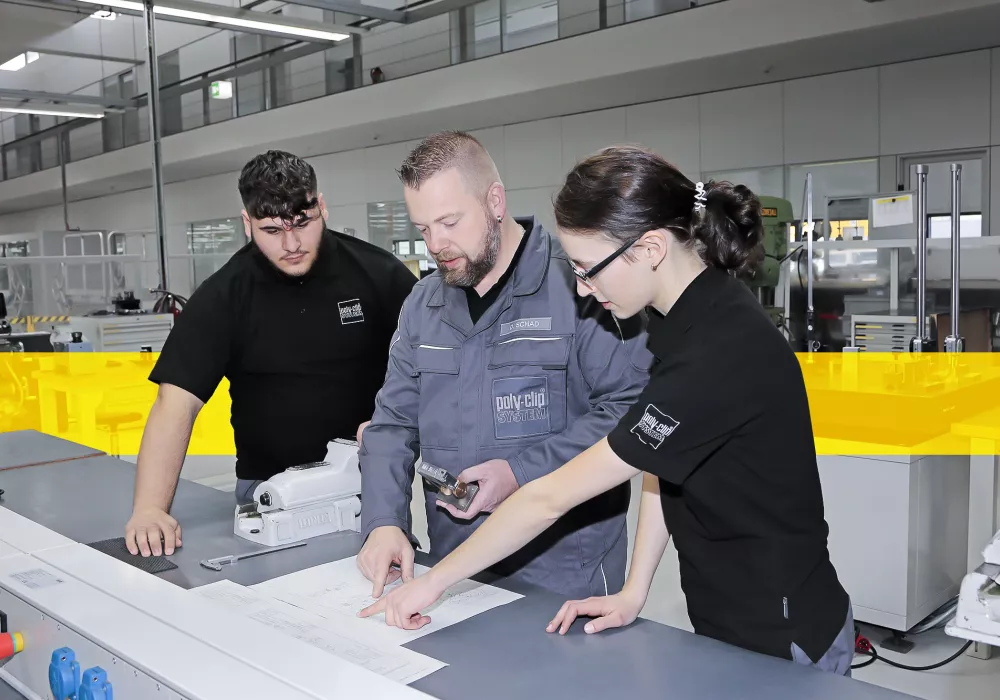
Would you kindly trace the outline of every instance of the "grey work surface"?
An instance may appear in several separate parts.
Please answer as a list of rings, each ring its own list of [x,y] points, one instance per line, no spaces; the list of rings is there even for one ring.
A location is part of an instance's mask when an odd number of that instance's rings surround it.
[[[135,473],[133,464],[106,455],[44,465],[3,473],[2,480],[6,492],[0,501],[1,505],[82,544],[122,536],[131,512]],[[157,575],[184,588],[191,588],[227,578],[244,585],[251,585],[303,569],[356,554],[361,545],[360,535],[344,533],[309,540],[307,546],[239,562],[218,573],[200,566],[200,560],[260,550],[260,546],[233,534],[233,523],[236,500],[234,495],[181,479],[178,485],[171,513],[181,526],[183,546],[168,558],[179,567]]]
[[[101,450],[88,447],[32,430],[0,432],[0,471],[19,468],[27,466],[104,454]]]
[[[544,627],[565,600],[560,595],[509,585],[526,597],[409,643],[407,647],[450,664],[412,686],[442,700],[469,698],[471,687],[479,700],[507,699],[521,695],[584,698],[658,698],[668,696],[676,700],[717,700],[721,698],[758,698],[772,700],[904,700],[910,696],[750,652],[654,622],[640,620],[625,629],[587,636],[578,622],[566,638],[545,633]],[[356,554],[362,542],[355,534],[339,534],[311,539],[306,546],[249,559],[215,573],[200,566],[199,560],[259,548],[232,533],[235,498],[229,494],[182,480],[171,512],[182,525],[184,546],[169,558],[180,568],[158,575],[186,588],[226,578],[246,586],[309,567]],[[81,543],[121,536],[130,511],[135,466],[107,456],[8,471],[13,498],[3,500],[2,505]]]

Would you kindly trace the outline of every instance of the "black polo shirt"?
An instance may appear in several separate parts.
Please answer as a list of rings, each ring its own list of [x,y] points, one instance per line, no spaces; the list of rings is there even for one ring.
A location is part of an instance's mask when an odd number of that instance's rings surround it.
[[[336,438],[354,439],[359,424],[371,418],[376,395],[385,379],[389,347],[403,302],[418,279],[391,253],[358,239],[328,230],[323,234],[318,255],[310,271],[302,277],[290,277],[273,266],[252,242],[243,248],[197,289],[178,317],[149,378],[152,382],[174,384],[207,402],[224,376],[229,380],[238,478],[263,480],[293,465],[324,459],[328,442]]]
[[[828,649],[846,621],[849,600],[830,561],[827,546],[828,534],[806,391],[798,359],[750,291],[736,279],[709,266],[685,290],[665,317],[651,311],[649,347],[655,357],[649,385],[609,437],[610,448],[628,464],[659,477],[664,520],[678,550],[682,586],[695,632],[759,652],[790,659],[793,641],[816,662]]]
[[[490,289],[482,296],[472,287],[465,288],[466,298],[471,321],[475,325],[482,316],[498,299],[505,286],[512,276],[519,262],[529,237],[529,233],[534,227],[534,219],[516,219],[517,223],[521,225],[524,230],[519,244],[506,271]]]

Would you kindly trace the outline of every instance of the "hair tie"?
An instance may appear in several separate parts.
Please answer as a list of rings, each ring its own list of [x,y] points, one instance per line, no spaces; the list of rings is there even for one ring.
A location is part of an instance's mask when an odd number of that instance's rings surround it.
[[[704,210],[707,199],[707,195],[704,184],[700,181],[696,185],[695,203],[694,207],[695,211]]]

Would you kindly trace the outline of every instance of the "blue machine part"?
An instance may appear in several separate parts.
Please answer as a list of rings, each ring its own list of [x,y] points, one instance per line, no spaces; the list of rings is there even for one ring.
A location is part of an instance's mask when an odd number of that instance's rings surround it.
[[[79,663],[75,658],[75,652],[67,646],[53,651],[49,668],[49,677],[50,689],[55,700],[78,700],[77,692],[80,685],[81,672]]]
[[[107,677],[107,673],[100,667],[94,667],[84,671],[78,700],[113,700],[113,688]]]

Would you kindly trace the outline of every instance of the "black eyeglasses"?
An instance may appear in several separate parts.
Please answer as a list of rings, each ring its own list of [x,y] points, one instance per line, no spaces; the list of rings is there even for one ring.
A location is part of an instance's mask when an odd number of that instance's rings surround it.
[[[615,260],[623,254],[638,241],[632,241],[623,245],[610,255],[586,271],[578,269],[572,261],[569,263],[575,275],[583,282],[589,284],[592,279]]]

